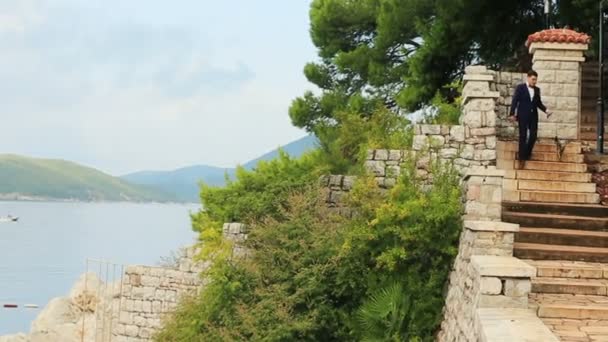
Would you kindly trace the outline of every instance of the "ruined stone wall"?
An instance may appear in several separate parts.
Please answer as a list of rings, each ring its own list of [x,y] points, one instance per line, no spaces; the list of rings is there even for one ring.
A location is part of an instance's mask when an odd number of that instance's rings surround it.
[[[194,248],[186,248],[185,254],[173,268],[134,265],[126,268],[122,283],[120,296],[116,299],[120,302],[120,309],[117,320],[112,328],[112,341],[121,342],[138,342],[149,341],[153,334],[162,327],[162,320],[166,314],[173,312],[183,296],[197,293],[204,285],[204,280],[200,275],[209,265],[195,261],[194,257],[198,251]],[[246,225],[239,223],[225,223],[223,227],[223,236],[234,243],[232,250],[234,259],[248,256],[248,250],[242,245],[248,235],[248,230]]]

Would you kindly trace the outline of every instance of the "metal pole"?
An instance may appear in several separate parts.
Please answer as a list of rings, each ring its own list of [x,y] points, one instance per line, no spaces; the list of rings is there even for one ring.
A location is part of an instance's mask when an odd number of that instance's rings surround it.
[[[550,27],[550,10],[551,4],[550,0],[546,0],[544,1],[544,5],[545,21],[546,29],[549,29]]]
[[[604,65],[604,55],[603,57],[604,49],[604,32],[603,25],[604,17],[603,8],[604,0],[599,3],[599,65],[599,96],[597,102],[598,107],[597,120],[597,145],[596,154],[603,154],[604,150],[604,78],[604,73],[603,69]]]

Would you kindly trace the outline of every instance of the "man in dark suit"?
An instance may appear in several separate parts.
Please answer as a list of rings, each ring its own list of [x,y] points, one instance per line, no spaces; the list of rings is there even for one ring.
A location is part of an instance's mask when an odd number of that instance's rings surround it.
[[[517,86],[514,93],[510,110],[510,120],[514,121],[517,120],[519,127],[519,145],[518,160],[523,161],[528,160],[531,156],[533,148],[537,138],[538,122],[538,109],[540,108],[549,118],[552,113],[548,111],[542,102],[540,89],[536,86],[538,74],[532,70],[527,73],[527,82]]]

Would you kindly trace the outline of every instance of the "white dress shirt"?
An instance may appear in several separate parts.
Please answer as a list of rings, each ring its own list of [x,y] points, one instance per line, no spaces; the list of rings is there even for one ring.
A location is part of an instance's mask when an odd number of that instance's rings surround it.
[[[526,82],[527,87],[530,97],[531,101],[533,101],[534,93],[534,88],[532,87]]]

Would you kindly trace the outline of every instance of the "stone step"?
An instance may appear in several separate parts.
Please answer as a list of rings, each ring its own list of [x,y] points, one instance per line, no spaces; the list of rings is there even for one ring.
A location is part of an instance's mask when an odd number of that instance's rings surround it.
[[[566,192],[581,193],[596,193],[596,184],[594,183],[567,182],[561,181],[552,181],[530,180],[517,180],[517,184],[518,190],[529,190],[552,191]]]
[[[517,152],[519,148],[518,141],[498,141],[496,147],[497,151]],[[535,143],[534,152],[557,152],[559,147],[554,143],[540,143],[540,142],[536,144]],[[580,142],[569,142],[564,148],[562,153],[567,154],[577,154],[581,153],[581,146]]]
[[[601,279],[608,280],[608,264],[582,262],[576,261],[550,260],[527,260],[525,261],[537,269],[536,277],[553,278],[589,279]]]
[[[515,242],[555,245],[568,245],[592,247],[608,247],[608,232],[596,231],[575,230],[571,229],[549,228],[521,227],[519,231],[515,236]]]
[[[532,292],[536,293],[559,294],[589,295],[606,296],[608,288],[608,280],[588,279],[556,278],[549,278],[541,277],[532,279]]]
[[[519,200],[525,202],[542,202],[567,203],[596,204],[600,202],[600,195],[595,193],[573,192],[546,191],[534,190],[522,190],[514,191],[518,194],[504,190],[505,199],[510,201],[515,200],[519,195]]]
[[[561,155],[561,160],[558,152],[538,152],[534,151],[531,156],[530,160],[537,161],[565,162],[574,163],[584,163],[584,155],[580,153],[576,154],[569,153]],[[497,151],[497,159],[515,160],[519,158],[519,153],[511,151]]]
[[[510,223],[514,223],[518,224],[522,227],[553,228],[558,228],[580,230],[603,231],[608,231],[608,218],[562,215],[543,214],[533,213],[527,213],[503,211],[502,216],[502,221]]]
[[[579,134],[579,138],[582,140],[589,140],[594,141],[597,139],[597,135],[594,130],[593,132],[582,132]],[[608,137],[608,134],[604,134],[604,138]]]
[[[506,170],[505,177],[507,179],[532,180],[562,181],[569,182],[579,182],[584,183],[591,182],[592,178],[591,174],[587,173],[569,172],[551,171],[553,172],[534,170]]]
[[[532,294],[531,298],[537,308],[537,313],[540,318],[553,318],[574,319],[579,320],[583,319],[596,320],[604,320],[608,319],[608,296],[559,294]]]
[[[587,165],[582,163],[553,162],[541,161],[527,161],[524,163],[514,160],[497,159],[497,168],[505,170],[528,170],[549,171],[570,172],[574,172],[583,173],[587,172]]]
[[[608,262],[608,248],[574,246],[562,245],[552,245],[525,243],[514,243],[514,256],[522,259],[545,260],[570,260],[594,262]]]
[[[590,217],[608,218],[608,206],[596,205],[569,204],[559,203],[542,203],[520,202],[511,202],[503,201],[502,206],[504,211],[544,214],[557,215],[583,216]]]

